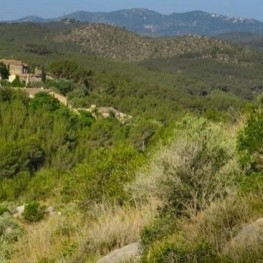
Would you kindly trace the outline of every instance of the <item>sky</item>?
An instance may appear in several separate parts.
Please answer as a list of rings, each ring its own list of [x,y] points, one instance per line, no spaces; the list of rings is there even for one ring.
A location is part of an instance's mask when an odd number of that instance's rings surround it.
[[[263,21],[263,0],[1,0],[0,11],[0,20],[9,20],[21,18],[30,15],[37,15],[46,18],[50,18],[65,15],[69,13],[81,10],[86,11],[100,11],[105,12],[131,8],[146,8],[164,14],[170,14],[176,12],[185,12],[195,10],[200,10],[230,16],[235,16],[258,19],[258,20]]]

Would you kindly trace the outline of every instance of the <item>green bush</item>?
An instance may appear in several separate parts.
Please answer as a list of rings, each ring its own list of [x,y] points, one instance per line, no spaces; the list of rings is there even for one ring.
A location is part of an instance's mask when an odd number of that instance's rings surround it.
[[[95,202],[100,202],[104,200],[112,202],[123,203],[127,201],[129,196],[125,189],[125,185],[134,179],[136,169],[142,164],[143,160],[141,157],[133,148],[126,145],[121,145],[108,149],[101,148],[96,151],[92,151],[89,155],[89,158],[84,162],[80,164],[64,178],[63,183],[62,195],[69,200],[75,199],[83,201],[85,204]]]
[[[17,75],[16,77],[12,83],[9,85],[12,87],[25,87],[25,81],[21,81]]]
[[[149,251],[147,255],[143,255],[142,263],[201,263],[217,263],[228,262],[222,258],[218,255],[213,247],[209,244],[202,242],[195,244],[189,245],[183,244],[182,245],[167,241],[161,242],[163,243],[158,243]]]
[[[238,137],[237,146],[240,156],[241,164],[245,167],[251,172],[259,172],[263,171],[263,160],[262,162],[263,152],[263,111],[262,107],[263,103],[263,97],[260,97],[260,105],[257,107],[253,107],[250,112],[247,122],[244,128],[240,133]]]
[[[25,195],[26,196],[28,200],[43,200],[52,196],[52,191],[58,187],[60,177],[62,177],[63,173],[54,169],[42,169],[35,174],[28,183],[28,187],[26,192]]]
[[[9,209],[4,205],[1,204],[0,207],[0,216],[1,216],[5,213],[9,213]]]
[[[143,229],[140,235],[141,237],[141,243],[143,250],[145,250],[149,249],[152,244],[158,240],[162,240],[163,238],[167,237],[173,233],[175,231],[176,227],[176,221],[174,217],[175,216],[166,216],[155,219],[154,222],[147,226]]]
[[[33,201],[25,206],[25,209],[23,213],[23,217],[26,221],[31,222],[37,222],[44,218],[44,207],[41,207],[39,203],[35,201]]]
[[[18,241],[18,238],[22,236],[24,232],[22,228],[15,222],[9,214],[6,213],[0,216],[0,262],[2,263],[6,263],[10,262],[11,255],[12,255],[14,251],[14,246],[13,248],[14,243]]]
[[[39,144],[36,140],[26,139],[28,140],[21,140],[17,142],[13,142],[13,141],[5,143],[0,149],[0,177],[4,177],[8,178],[16,176],[20,172],[30,172],[32,173],[38,169],[42,166],[45,160],[45,154],[43,150]]]

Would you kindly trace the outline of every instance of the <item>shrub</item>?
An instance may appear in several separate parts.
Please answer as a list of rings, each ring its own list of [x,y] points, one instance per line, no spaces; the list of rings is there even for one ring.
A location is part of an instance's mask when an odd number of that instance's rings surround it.
[[[152,244],[158,240],[161,240],[166,237],[172,234],[176,228],[175,223],[176,225],[176,220],[171,216],[164,216],[166,217],[161,217],[156,219],[149,225],[144,228],[141,233],[141,244],[143,249],[146,250],[150,248],[151,244]]]
[[[44,207],[41,207],[39,203],[34,201],[25,206],[25,211],[24,209],[23,217],[26,221],[31,222],[37,222],[44,218]]]
[[[88,203],[99,202],[106,200],[114,203],[116,202],[122,204],[127,201],[128,195],[125,189],[125,185],[133,180],[135,175],[135,170],[142,162],[142,158],[133,148],[122,145],[109,149],[99,149],[95,152],[91,152],[88,160],[84,163],[79,164],[75,169],[66,176],[64,178],[62,193],[65,198],[71,198],[68,200],[76,199],[80,200],[86,208]]]
[[[197,243],[192,245],[182,244],[177,244],[170,241],[166,241],[161,243],[157,243],[149,252],[146,256],[144,254],[142,262],[145,263],[175,263],[173,262],[180,263],[215,263],[224,262],[215,251],[215,250],[210,244],[203,242]]]
[[[0,216],[0,262],[2,263],[6,263],[10,262],[10,259],[13,252],[13,244],[17,241],[19,237],[23,235],[23,231],[21,227],[17,224],[14,221],[9,214],[6,213]]]
[[[251,111],[247,121],[246,125],[239,135],[237,144],[240,156],[241,164],[245,167],[252,172],[255,171],[263,171],[263,163],[262,159],[263,149],[263,112],[262,108],[263,102],[263,96],[260,99],[260,106],[254,107]]]
[[[8,208],[4,205],[1,204],[0,207],[0,216],[1,216],[5,213],[9,213],[9,212]]]
[[[138,196],[142,196],[142,192],[150,196],[155,195],[160,199],[164,205],[165,210],[176,215],[183,215],[188,216],[195,215],[198,211],[203,210],[210,205],[212,201],[222,197],[226,194],[227,186],[233,185],[240,172],[238,161],[235,155],[235,140],[223,131],[224,127],[219,124],[214,124],[203,118],[185,117],[177,126],[176,133],[176,137],[171,144],[162,148],[153,159],[150,166],[150,170],[148,175],[142,174],[137,180],[141,185],[136,185],[137,193],[139,188]]]
[[[21,140],[17,142],[10,142],[6,143],[1,147],[0,152],[0,177],[13,177],[22,172],[27,171],[31,173],[35,171],[43,165],[45,160],[45,155],[43,150],[37,141],[32,139],[28,139],[26,140]]]

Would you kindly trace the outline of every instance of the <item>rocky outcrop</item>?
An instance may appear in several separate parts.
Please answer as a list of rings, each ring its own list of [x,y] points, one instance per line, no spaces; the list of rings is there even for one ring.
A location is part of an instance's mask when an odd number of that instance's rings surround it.
[[[259,248],[263,246],[263,218],[260,218],[254,222],[243,227],[239,233],[226,245],[223,252],[226,254],[241,253],[245,251],[257,250]]]

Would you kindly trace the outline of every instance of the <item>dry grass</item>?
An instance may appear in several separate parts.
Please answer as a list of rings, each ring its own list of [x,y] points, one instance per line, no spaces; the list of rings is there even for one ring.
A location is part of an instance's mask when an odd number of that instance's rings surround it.
[[[138,207],[128,207],[112,206],[104,204],[94,206],[86,215],[81,214],[76,207],[67,211],[61,215],[54,215],[41,222],[36,224],[24,225],[26,233],[16,244],[16,252],[13,257],[11,263],[37,263],[44,259],[53,260],[60,263],[67,262],[74,262],[74,258],[80,258],[90,260],[94,257],[99,257],[106,254],[111,251],[136,241],[139,241],[139,234],[142,228],[152,220],[156,213],[156,206],[153,202],[146,205]]]
[[[156,213],[156,206],[153,204],[149,204],[147,205],[138,207],[138,208],[131,207],[107,206],[103,205],[99,205],[95,207],[92,215],[98,218],[92,222],[86,222],[83,231],[84,235],[83,234],[82,243],[84,240],[83,253],[94,253],[104,255],[113,250],[134,242],[139,241],[139,236],[141,229],[153,219]]]
[[[61,252],[65,249],[65,245],[70,243],[73,237],[74,236],[66,235],[61,231],[65,226],[65,219],[61,216],[55,215],[37,224],[25,225],[26,233],[17,243],[16,248],[17,252],[13,257],[11,263],[34,263],[39,262],[42,258],[55,259],[61,257]],[[72,221],[72,228],[76,222]]]

